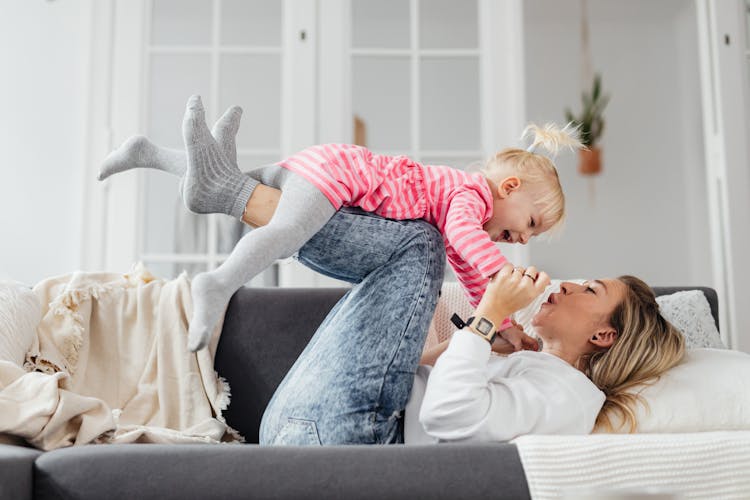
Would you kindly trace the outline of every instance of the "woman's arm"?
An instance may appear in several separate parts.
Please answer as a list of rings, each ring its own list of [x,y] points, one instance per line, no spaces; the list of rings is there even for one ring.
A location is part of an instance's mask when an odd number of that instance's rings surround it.
[[[539,400],[536,385],[530,380],[519,377],[490,381],[487,367],[492,346],[483,338],[465,329],[453,335],[449,342],[438,345],[427,353],[433,360],[440,357],[430,375],[420,414],[420,421],[427,432],[441,439],[505,439],[517,432],[523,432],[526,418],[532,423],[538,419],[534,413],[544,410],[537,407]],[[497,324],[506,316],[526,305],[544,290],[550,279],[545,273],[540,273],[535,281],[523,275],[524,271],[506,265],[494,276],[476,310],[476,316],[486,318]],[[531,267],[527,272],[535,276],[536,271]]]
[[[502,355],[507,355],[520,350],[538,350],[539,346],[537,340],[530,336],[524,333],[520,326],[515,325],[503,332],[507,334],[512,329],[516,330],[514,338],[517,340],[517,343],[512,342],[498,335],[493,342],[491,348],[493,352]],[[424,352],[420,360],[420,365],[426,365],[433,366],[439,357],[447,348],[450,341],[450,337]]]

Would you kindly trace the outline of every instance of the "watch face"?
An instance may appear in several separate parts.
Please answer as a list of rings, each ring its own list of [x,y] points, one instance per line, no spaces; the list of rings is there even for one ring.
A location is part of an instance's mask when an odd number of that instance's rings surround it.
[[[476,329],[484,335],[488,335],[491,331],[494,326],[492,323],[484,318],[480,318],[478,324],[476,325]]]

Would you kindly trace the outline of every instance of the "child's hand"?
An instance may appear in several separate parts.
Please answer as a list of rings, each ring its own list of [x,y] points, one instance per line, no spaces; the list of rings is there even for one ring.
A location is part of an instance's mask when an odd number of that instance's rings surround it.
[[[508,354],[522,350],[538,350],[539,346],[538,341],[532,337],[524,333],[522,326],[513,321],[513,326],[502,331],[498,335],[492,345],[492,350],[499,354]]]
[[[475,316],[483,316],[488,318],[496,325],[500,325],[504,318],[529,304],[536,297],[544,291],[550,280],[548,275],[543,272],[538,272],[536,268],[532,266],[527,269],[507,264],[492,277],[481,300],[476,309]]]

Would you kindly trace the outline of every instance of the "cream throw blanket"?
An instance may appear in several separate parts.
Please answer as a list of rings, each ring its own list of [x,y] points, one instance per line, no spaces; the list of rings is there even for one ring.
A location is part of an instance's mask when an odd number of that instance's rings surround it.
[[[90,443],[126,443],[141,442],[164,443],[210,443],[241,441],[241,437],[224,422],[221,413],[229,403],[229,387],[213,370],[213,359],[221,326],[217,327],[208,349],[192,354],[186,348],[188,323],[191,313],[190,283],[185,274],[171,281],[157,280],[140,266],[127,275],[108,273],[76,273],[43,281],[33,288],[42,305],[42,317],[37,336],[22,368],[9,361],[0,361],[0,432],[22,437],[35,447],[45,450]]]

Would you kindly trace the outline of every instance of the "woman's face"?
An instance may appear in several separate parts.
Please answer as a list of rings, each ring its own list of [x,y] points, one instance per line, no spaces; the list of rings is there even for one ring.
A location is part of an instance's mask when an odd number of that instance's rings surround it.
[[[590,280],[582,284],[563,282],[558,293],[551,294],[531,322],[544,342],[552,341],[565,344],[569,347],[588,351],[594,337],[604,335],[608,332],[613,333],[613,328],[609,323],[609,319],[616,306],[625,298],[626,285],[615,279]]]

